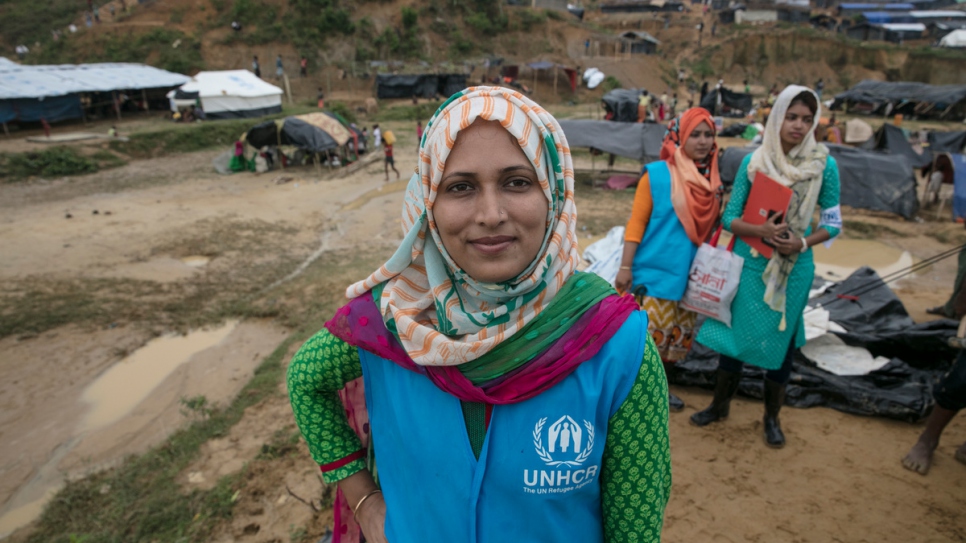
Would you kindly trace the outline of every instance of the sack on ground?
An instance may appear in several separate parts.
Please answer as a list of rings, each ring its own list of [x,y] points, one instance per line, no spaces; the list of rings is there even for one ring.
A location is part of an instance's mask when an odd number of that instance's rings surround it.
[[[698,250],[691,267],[687,288],[680,304],[684,308],[717,320],[729,327],[731,326],[731,305],[737,291],[743,266],[743,258],[728,250],[718,248],[705,242]]]

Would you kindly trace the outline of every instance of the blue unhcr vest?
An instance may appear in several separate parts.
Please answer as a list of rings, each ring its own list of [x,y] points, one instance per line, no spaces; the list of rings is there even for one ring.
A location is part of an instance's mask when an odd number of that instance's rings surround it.
[[[640,369],[647,338],[647,314],[635,311],[596,356],[578,366],[568,377],[539,395],[519,403],[494,406],[479,460],[473,456],[459,399],[437,388],[428,378],[360,349],[366,396],[379,479],[387,506],[385,533],[391,543],[454,543],[557,542],[603,543],[600,476],[609,420],[626,399]]]
[[[667,164],[663,161],[651,163],[645,166],[648,175],[653,204],[652,212],[643,238],[635,254],[632,269],[633,280],[632,293],[638,285],[645,287],[647,296],[666,300],[679,301],[684,295],[692,262],[697,251],[697,246],[690,240],[671,203],[671,177]]]

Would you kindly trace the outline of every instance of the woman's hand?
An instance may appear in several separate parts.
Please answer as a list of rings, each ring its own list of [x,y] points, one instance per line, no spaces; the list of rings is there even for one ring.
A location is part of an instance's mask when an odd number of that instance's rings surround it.
[[[800,253],[802,249],[803,239],[804,238],[789,235],[785,236],[780,236],[772,237],[770,240],[780,254],[788,256],[794,254]]]
[[[374,495],[365,501],[356,513],[355,518],[365,536],[366,541],[373,543],[388,543],[385,533],[386,504],[381,493]]]
[[[633,279],[631,270],[620,269],[616,277],[615,286],[619,294],[623,294],[630,291]]]
[[[766,222],[758,226],[759,231],[759,235],[761,238],[771,240],[777,247],[778,243],[774,241],[777,238],[784,235],[788,230],[788,224],[784,222],[777,222],[783,218],[784,214],[774,214],[766,220]]]

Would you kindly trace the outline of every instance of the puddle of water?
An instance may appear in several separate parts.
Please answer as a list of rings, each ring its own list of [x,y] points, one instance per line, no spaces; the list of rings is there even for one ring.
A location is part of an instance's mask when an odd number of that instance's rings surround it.
[[[377,197],[396,192],[404,192],[409,183],[408,178],[404,178],[390,183],[386,183],[375,189],[369,191],[343,206],[339,211],[349,211],[358,209],[373,199]]]
[[[197,255],[189,256],[180,259],[184,264],[192,268],[199,268],[203,267],[209,263],[211,259],[209,257]]]
[[[184,336],[165,336],[154,339],[109,369],[85,390],[82,399],[92,405],[80,429],[84,431],[108,425],[120,419],[147,397],[149,393],[179,366],[189,360],[192,355],[216,345],[226,338],[237,327],[238,321],[231,321],[217,329],[196,331]]]
[[[835,241],[830,249],[826,249],[822,244],[813,248],[816,268],[816,275],[834,281],[845,279],[857,269],[863,266],[868,266],[872,268],[882,277],[914,265],[916,261],[907,251],[903,251],[873,240],[840,239]]]
[[[55,495],[59,488],[50,488],[42,497],[24,505],[17,507],[6,512],[0,517],[0,539],[4,539],[14,531],[25,526],[40,516],[45,506],[51,498]]]

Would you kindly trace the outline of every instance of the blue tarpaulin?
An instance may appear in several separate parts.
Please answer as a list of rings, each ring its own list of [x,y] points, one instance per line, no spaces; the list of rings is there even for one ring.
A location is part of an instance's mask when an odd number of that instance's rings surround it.
[[[49,122],[56,122],[69,119],[82,118],[82,109],[79,94],[69,94],[61,96],[51,96],[41,99],[24,98],[8,100],[0,100],[0,122],[4,123],[14,121],[37,122],[44,118]]]
[[[954,173],[954,186],[953,209],[954,220],[966,220],[966,155],[960,154],[949,154],[952,160]]]

